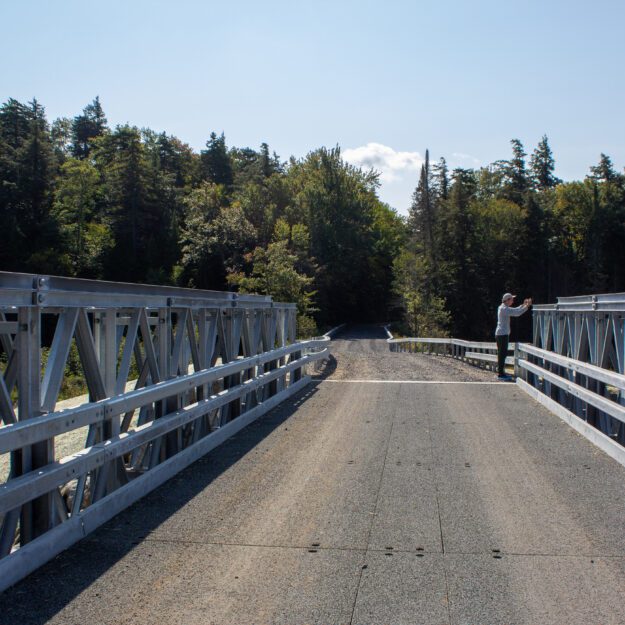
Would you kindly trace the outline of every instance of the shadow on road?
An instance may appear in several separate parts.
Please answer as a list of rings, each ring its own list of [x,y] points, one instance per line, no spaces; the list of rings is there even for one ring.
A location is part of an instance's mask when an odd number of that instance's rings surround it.
[[[350,324],[334,336],[335,340],[368,340],[387,339],[387,335],[383,326],[372,324]]]
[[[147,538],[149,534],[207,487],[290,418],[302,403],[317,392],[317,384],[311,384],[295,396],[249,426],[136,503],[90,535],[11,588],[0,594],[0,625],[42,625],[50,620],[83,592],[89,593],[89,586]],[[141,582],[141,571],[129,570],[127,584],[129,589]],[[101,596],[102,612],[94,620],[100,622],[106,611],[107,597]]]

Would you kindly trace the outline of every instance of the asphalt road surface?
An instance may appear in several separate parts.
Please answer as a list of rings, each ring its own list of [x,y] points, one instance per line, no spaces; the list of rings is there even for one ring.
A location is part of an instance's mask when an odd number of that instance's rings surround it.
[[[625,623],[625,470],[512,385],[493,382],[493,375],[444,358],[388,352],[379,328],[357,328],[332,342],[333,360],[307,390],[267,415],[0,597],[0,624],[249,625],[514,625],[613,625]]]

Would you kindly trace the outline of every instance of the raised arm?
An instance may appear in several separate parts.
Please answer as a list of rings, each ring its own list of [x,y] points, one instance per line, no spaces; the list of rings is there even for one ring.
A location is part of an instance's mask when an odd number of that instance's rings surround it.
[[[508,308],[508,312],[509,316],[513,317],[517,317],[521,315],[528,310],[529,306],[525,304],[524,304],[517,307],[510,307]]]

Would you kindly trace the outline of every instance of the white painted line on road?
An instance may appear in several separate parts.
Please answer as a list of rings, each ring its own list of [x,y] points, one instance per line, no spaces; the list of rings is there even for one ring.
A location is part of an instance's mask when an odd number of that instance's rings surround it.
[[[313,382],[344,383],[361,383],[384,384],[450,384],[473,385],[496,385],[507,384],[497,381],[457,381],[447,380],[443,381],[431,380],[409,380],[359,379],[328,379],[326,380],[313,380]],[[512,384],[508,384],[509,386],[513,386]]]

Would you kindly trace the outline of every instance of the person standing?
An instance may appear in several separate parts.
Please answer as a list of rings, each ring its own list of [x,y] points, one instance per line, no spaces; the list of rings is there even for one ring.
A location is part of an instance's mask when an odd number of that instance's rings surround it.
[[[532,304],[532,299],[528,298],[524,300],[523,304],[517,307],[511,307],[516,296],[510,293],[505,293],[502,297],[502,302],[497,311],[497,324],[495,332],[495,336],[497,345],[498,365],[498,379],[504,381],[511,381],[512,379],[505,371],[505,361],[507,356],[508,350],[510,330],[510,318],[519,316],[526,312]]]

